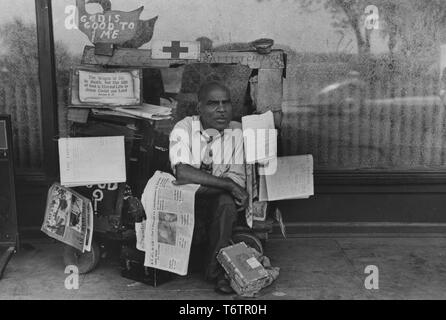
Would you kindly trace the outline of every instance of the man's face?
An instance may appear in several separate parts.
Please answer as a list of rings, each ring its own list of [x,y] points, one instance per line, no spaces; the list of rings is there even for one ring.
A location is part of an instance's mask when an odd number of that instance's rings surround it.
[[[203,129],[215,129],[221,131],[228,128],[229,124],[232,119],[232,106],[230,100],[229,94],[225,90],[218,88],[214,88],[209,91],[205,100],[200,102],[199,105],[198,112],[200,116],[203,127]]]

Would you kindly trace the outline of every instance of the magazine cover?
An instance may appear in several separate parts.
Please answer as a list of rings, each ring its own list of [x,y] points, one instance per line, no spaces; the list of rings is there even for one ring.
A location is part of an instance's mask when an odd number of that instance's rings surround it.
[[[93,213],[91,201],[73,190],[66,188],[56,183],[49,190],[44,221],[41,230],[49,236],[66,244],[70,245],[83,252],[90,251],[92,238],[93,226]]]

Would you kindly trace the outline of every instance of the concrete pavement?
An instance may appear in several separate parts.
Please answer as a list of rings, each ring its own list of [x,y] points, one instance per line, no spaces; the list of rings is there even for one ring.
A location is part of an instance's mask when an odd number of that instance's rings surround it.
[[[442,299],[446,299],[446,238],[436,237],[410,238],[296,238],[285,240],[280,239],[268,240],[265,254],[271,258],[272,265],[282,268],[280,277],[273,285],[263,290],[257,299]],[[184,277],[179,277],[159,287],[155,288],[120,277],[119,266],[117,259],[104,259],[93,273],[81,276],[79,290],[66,290],[64,284],[65,278],[61,244],[46,239],[29,242],[32,246],[27,246],[12,258],[0,283],[0,299],[193,299],[240,299],[236,296],[220,296],[213,291],[213,286],[205,282],[199,273]],[[364,283],[367,276],[363,270],[369,265],[375,265],[379,271],[379,290],[366,290]]]

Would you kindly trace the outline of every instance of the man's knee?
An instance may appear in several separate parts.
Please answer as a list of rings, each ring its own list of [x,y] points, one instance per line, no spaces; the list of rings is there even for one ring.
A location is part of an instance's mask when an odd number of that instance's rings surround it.
[[[225,192],[216,196],[216,204],[217,206],[228,205],[232,206],[232,204],[235,208],[235,204],[234,199],[229,193]]]
[[[220,216],[222,215],[232,220],[236,219],[237,212],[235,203],[233,197],[228,193],[222,193],[215,198],[215,207],[214,213]]]

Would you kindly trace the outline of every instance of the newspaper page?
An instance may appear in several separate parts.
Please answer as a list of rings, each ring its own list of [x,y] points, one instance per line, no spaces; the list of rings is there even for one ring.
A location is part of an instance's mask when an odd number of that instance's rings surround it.
[[[41,230],[46,234],[51,237],[75,248],[83,252],[91,250],[91,246],[93,230],[93,212],[90,200],[77,193],[56,183],[49,189],[44,220]]]
[[[277,158],[277,131],[275,128],[273,112],[269,111],[259,115],[250,115],[242,118],[242,125],[243,129],[246,163],[250,164],[259,163],[266,163],[270,160]]]
[[[314,195],[313,168],[313,159],[312,155],[302,155],[298,156],[277,157],[277,169],[275,173],[271,175],[259,175],[259,201],[273,201],[293,199],[306,199]]]
[[[126,181],[125,143],[124,136],[115,136],[111,137],[90,137],[68,138],[60,138],[58,141],[61,185],[69,187],[103,184],[122,183]]]
[[[145,250],[145,266],[159,269],[175,273],[181,275],[186,275],[188,270],[189,257],[193,234],[194,224],[195,194],[200,186],[193,184],[178,186],[172,184],[175,179],[172,175],[163,172],[157,171],[147,184],[142,197],[142,203],[146,213],[147,218],[145,228],[144,243],[143,247]]]

